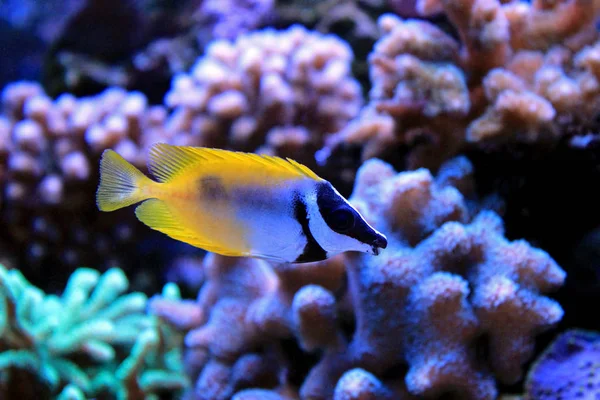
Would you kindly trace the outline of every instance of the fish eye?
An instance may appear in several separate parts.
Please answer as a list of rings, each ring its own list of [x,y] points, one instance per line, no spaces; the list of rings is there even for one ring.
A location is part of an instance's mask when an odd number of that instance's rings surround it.
[[[336,231],[341,232],[346,231],[354,227],[355,223],[355,217],[353,211],[346,207],[340,207],[330,213],[326,221],[331,228]]]

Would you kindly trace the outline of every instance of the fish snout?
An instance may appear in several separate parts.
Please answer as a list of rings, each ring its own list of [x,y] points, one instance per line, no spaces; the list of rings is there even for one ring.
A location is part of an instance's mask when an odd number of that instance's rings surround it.
[[[379,248],[384,249],[386,248],[388,243],[386,238],[382,236],[380,236],[375,239],[373,243],[373,246]]]
[[[371,245],[373,255],[379,255],[381,249],[385,249],[386,248],[388,243],[386,238],[382,236],[379,236],[381,237],[377,237],[372,243],[372,247]]]

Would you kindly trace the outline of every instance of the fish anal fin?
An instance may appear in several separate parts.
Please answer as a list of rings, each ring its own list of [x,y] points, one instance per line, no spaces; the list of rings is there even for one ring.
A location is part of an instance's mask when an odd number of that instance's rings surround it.
[[[148,199],[136,208],[135,213],[137,218],[146,225],[153,229],[163,233],[172,238],[189,244],[207,251],[223,255],[240,257],[250,255],[246,252],[241,252],[228,249],[215,243],[208,238],[201,237],[197,233],[190,229],[171,212],[167,204],[163,201],[156,199]]]

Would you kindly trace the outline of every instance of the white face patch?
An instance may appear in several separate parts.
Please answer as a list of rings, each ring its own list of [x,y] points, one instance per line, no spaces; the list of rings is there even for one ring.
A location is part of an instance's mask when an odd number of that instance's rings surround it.
[[[327,252],[329,256],[348,251],[359,251],[374,254],[371,244],[364,243],[352,237],[333,231],[325,221],[318,206],[317,199],[317,192],[313,190],[306,194],[307,211],[308,215],[310,229],[315,239],[323,249]]]

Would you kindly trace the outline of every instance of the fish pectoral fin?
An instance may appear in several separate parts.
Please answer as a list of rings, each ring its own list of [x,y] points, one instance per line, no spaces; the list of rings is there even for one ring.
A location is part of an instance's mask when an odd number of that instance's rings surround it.
[[[210,238],[202,237],[195,232],[186,228],[182,222],[177,219],[169,209],[168,205],[163,201],[156,199],[148,199],[136,208],[135,213],[137,218],[146,225],[153,229],[163,233],[172,238],[220,255],[240,257],[251,255],[248,253],[227,249],[211,241]]]

